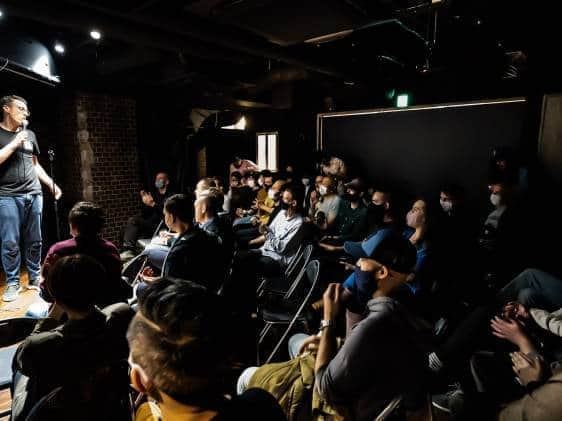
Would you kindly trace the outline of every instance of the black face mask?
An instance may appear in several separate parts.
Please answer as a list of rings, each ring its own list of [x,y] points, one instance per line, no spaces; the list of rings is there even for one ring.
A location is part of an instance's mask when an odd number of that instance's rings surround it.
[[[360,200],[359,194],[355,193],[354,194],[346,193],[345,196],[345,198],[349,201],[354,203]]]
[[[383,204],[377,205],[373,203],[370,203],[368,207],[368,218],[370,223],[373,224],[381,224],[383,221],[385,213],[385,205]]]
[[[267,190],[269,190],[272,186],[272,184],[264,184],[264,188]]]
[[[280,205],[281,209],[286,210],[290,208],[290,204],[285,202],[281,201]]]

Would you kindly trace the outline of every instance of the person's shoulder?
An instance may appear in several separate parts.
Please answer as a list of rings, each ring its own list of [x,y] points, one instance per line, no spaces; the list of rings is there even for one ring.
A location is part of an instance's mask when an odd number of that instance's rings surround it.
[[[66,240],[60,241],[56,243],[51,246],[48,252],[48,254],[63,254],[66,252],[70,252],[74,251],[77,247],[77,243],[75,239],[71,238]]]
[[[100,238],[100,242],[104,248],[113,253],[117,253],[118,255],[118,249],[116,245],[112,242],[103,238]]]
[[[108,323],[123,320],[127,322],[131,320],[134,315],[134,312],[129,304],[120,302],[121,303],[112,304],[106,307],[101,310],[105,316]]]

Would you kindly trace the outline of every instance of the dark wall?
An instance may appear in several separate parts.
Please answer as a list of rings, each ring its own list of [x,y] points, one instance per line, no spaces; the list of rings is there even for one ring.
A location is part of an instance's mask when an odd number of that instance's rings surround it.
[[[523,130],[526,111],[525,102],[454,108],[442,108],[411,110],[362,115],[355,115],[323,118],[323,147],[328,154],[342,157],[349,163],[351,170],[366,177],[376,185],[383,185],[394,191],[405,192],[410,195],[437,196],[440,183],[446,181],[459,183],[466,188],[469,199],[480,202],[485,200],[488,167],[492,149],[497,146],[510,146],[519,150],[525,142]]]

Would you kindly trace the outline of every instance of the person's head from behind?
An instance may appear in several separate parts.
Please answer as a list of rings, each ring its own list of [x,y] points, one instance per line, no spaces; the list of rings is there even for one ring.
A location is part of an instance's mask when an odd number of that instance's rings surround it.
[[[242,175],[240,172],[236,171],[234,171],[230,176],[230,187],[240,187],[242,182]]]
[[[242,158],[241,158],[238,156],[234,156],[233,163],[233,164],[235,168],[240,168],[242,164]]]
[[[194,212],[193,201],[187,195],[181,194],[175,194],[165,200],[163,212],[165,225],[171,230],[178,232],[182,231],[192,224],[194,217]]]
[[[449,213],[458,207],[463,201],[464,197],[464,193],[462,187],[454,184],[448,184],[443,186],[440,190],[440,195],[439,202],[440,200],[440,205],[444,212]]]
[[[170,182],[168,174],[164,172],[160,172],[156,174],[155,178],[155,182],[154,184],[157,189],[162,189],[166,188],[169,184]]]
[[[417,199],[419,200],[415,200],[406,216],[406,225],[414,229],[418,229],[426,227],[427,222],[427,205],[425,201],[421,199]]]
[[[73,238],[84,239],[95,238],[101,234],[105,220],[103,210],[97,205],[91,202],[82,201],[75,204],[69,212],[68,219],[70,229],[70,233]]]
[[[391,233],[383,238],[371,254],[369,258],[360,259],[358,265],[367,271],[373,272],[374,282],[368,280],[369,285],[359,286],[372,293],[377,289],[384,294],[389,294],[401,285],[408,281],[416,263],[417,254],[415,248],[407,239],[396,233]]]
[[[48,293],[61,308],[70,315],[74,313],[77,314],[85,314],[93,311],[98,293],[99,283],[107,276],[104,267],[96,260],[92,257],[80,254],[76,254],[58,259],[49,270],[45,282],[45,286]]]
[[[195,201],[194,205],[195,211],[195,221],[201,224],[215,217],[221,210],[224,202],[224,198],[221,192],[214,188],[212,188],[202,193]]]
[[[130,350],[131,382],[135,389],[148,395],[164,405],[175,403],[205,407],[204,401],[214,398],[224,361],[224,343],[225,329],[219,327],[224,323],[225,317],[221,316],[219,298],[200,285],[188,281],[164,278],[151,284],[139,301],[138,311],[129,326],[127,336]]]
[[[196,198],[197,198],[202,194],[208,191],[209,189],[214,188],[218,188],[218,186],[215,179],[208,177],[204,177],[197,182],[195,192]]]
[[[29,117],[30,113],[28,109],[28,105],[26,100],[20,96],[12,95],[8,95],[0,98],[0,106],[3,112],[3,120],[7,122],[16,126],[21,126],[25,120]]]

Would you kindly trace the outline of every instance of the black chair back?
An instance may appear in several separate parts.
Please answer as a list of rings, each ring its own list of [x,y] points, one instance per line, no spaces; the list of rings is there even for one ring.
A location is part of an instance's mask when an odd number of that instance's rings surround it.
[[[31,334],[37,322],[37,319],[25,317],[15,318],[5,319],[0,321],[0,348],[10,346],[22,341]]]

